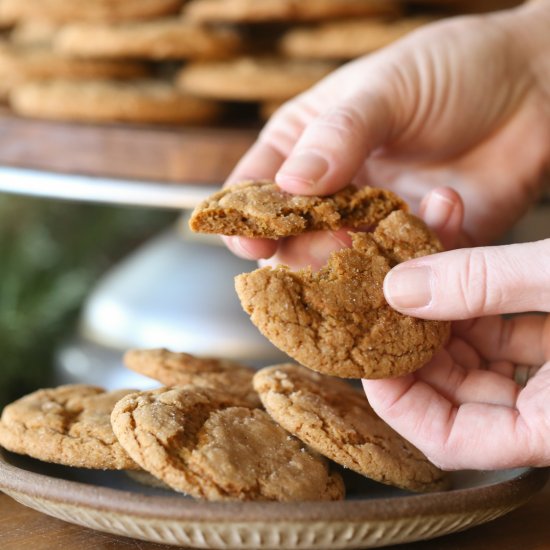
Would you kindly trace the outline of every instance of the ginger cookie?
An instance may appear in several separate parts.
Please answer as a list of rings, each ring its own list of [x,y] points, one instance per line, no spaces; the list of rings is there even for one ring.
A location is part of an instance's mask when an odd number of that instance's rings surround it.
[[[0,85],[4,98],[16,86],[24,83],[58,78],[70,80],[80,80],[94,78],[125,79],[132,79],[146,76],[150,72],[145,64],[137,62],[122,62],[110,60],[82,59],[75,59],[61,55],[42,45],[20,45],[0,42]]]
[[[426,457],[379,418],[370,406],[365,395],[343,381],[319,374],[294,364],[284,364],[263,369],[254,376],[254,384],[269,415],[286,430],[317,451],[343,466],[379,482],[418,492],[436,491],[449,488],[449,480],[445,473],[429,462]]]
[[[316,62],[273,58],[269,57],[261,58],[246,57],[228,61],[212,62],[195,62],[183,67],[177,78],[177,83],[180,89],[198,96],[227,101],[284,101],[306,90],[338,67],[336,63],[321,61]]]
[[[334,252],[325,266],[318,273],[309,268],[294,272],[283,266],[275,268],[265,267],[236,277],[236,289],[243,307],[259,330],[276,346],[300,363],[318,372],[346,378],[381,378],[401,376],[422,367],[446,341],[449,335],[450,323],[423,320],[400,314],[389,306],[383,295],[383,280],[390,269],[402,261],[441,251],[442,247],[435,236],[419,218],[402,211],[395,211],[379,223],[373,233],[356,233],[352,235],[353,247]]]
[[[284,21],[310,21],[351,16],[395,15],[400,11],[398,3],[392,0],[252,0],[196,0],[185,5],[183,12],[186,17],[203,22],[225,22],[242,23]]]
[[[88,0],[84,2],[65,0],[0,0],[0,18],[9,21],[43,20],[64,23],[76,21],[118,21],[153,18],[178,13],[183,5],[183,0]]]
[[[21,22],[16,25],[9,34],[9,41],[13,44],[20,46],[34,46],[51,47],[52,43],[60,28],[59,25],[48,21],[32,20],[31,21]]]
[[[328,22],[315,27],[300,27],[288,30],[280,39],[279,48],[282,54],[296,58],[348,60],[382,48],[396,41],[416,29],[434,20],[427,17],[413,17],[394,20],[376,19],[354,19]]]
[[[198,357],[182,352],[172,352],[166,349],[136,349],[127,351],[124,357],[124,365],[132,370],[156,380],[167,386],[192,386],[210,388],[228,392],[241,398],[254,407],[260,407],[261,403],[257,394],[252,387],[252,380],[255,370],[237,362],[223,359]]]
[[[174,489],[197,498],[212,500],[264,500],[277,501],[338,500],[344,498],[344,486],[340,476],[329,471],[328,462],[318,454],[308,449],[279,426],[262,410],[248,407],[230,394],[203,388],[164,388],[128,395],[117,404],[112,413],[112,427],[120,442],[138,464]]]
[[[207,27],[189,23],[180,18],[175,18],[138,22],[126,22],[117,24],[97,23],[79,23],[68,25],[61,30],[55,40],[55,48],[63,53],[75,56],[98,58],[132,58],[157,60],[172,59],[223,59],[236,56],[242,46],[241,35],[233,29],[217,27]]]
[[[354,228],[374,225],[396,210],[406,210],[407,206],[398,196],[388,190],[365,187],[360,189],[350,186],[330,196],[325,197],[292,195],[285,192],[272,181],[247,181],[227,187],[215,193],[196,207],[189,221],[190,228],[195,232],[252,237],[278,238],[301,234],[306,231],[327,230],[337,230],[345,227]]]
[[[28,83],[14,88],[10,95],[10,104],[13,110],[20,115],[46,119],[88,122],[122,122],[176,124],[203,124],[215,121],[221,112],[218,104],[191,96],[176,90],[170,82],[147,80],[120,82],[104,80],[83,81],[53,80],[55,81]]]
[[[130,458],[118,442],[111,427],[110,416],[112,409],[119,400],[134,390],[122,390],[107,392],[99,387],[75,384],[49,389],[41,389],[23,397],[5,407],[0,420],[0,445],[13,452],[24,454],[43,461],[76,467],[98,469],[139,469],[138,465]]]

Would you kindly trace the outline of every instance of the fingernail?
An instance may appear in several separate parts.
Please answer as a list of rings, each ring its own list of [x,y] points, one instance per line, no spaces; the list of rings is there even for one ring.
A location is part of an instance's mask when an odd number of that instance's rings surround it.
[[[432,300],[431,289],[431,270],[428,266],[412,267],[405,267],[401,268],[398,266],[389,272],[384,281],[384,291],[386,298],[391,306],[397,309],[414,309],[428,306]]]
[[[425,205],[421,214],[426,224],[433,229],[443,228],[448,222],[454,207],[454,203],[450,199],[439,193],[433,192],[429,197],[426,205]]]
[[[327,161],[322,157],[314,153],[303,153],[296,156],[290,157],[283,165],[276,176],[276,183],[284,183],[289,181],[293,181],[310,186],[314,185],[328,172],[329,166]]]

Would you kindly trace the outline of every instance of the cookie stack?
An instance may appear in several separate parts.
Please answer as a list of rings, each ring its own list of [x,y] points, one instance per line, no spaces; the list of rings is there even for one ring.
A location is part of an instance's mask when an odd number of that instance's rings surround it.
[[[376,416],[362,394],[346,383],[313,372],[294,364],[277,365],[257,372],[243,365],[220,359],[201,359],[188,354],[157,350],[131,350],[125,357],[127,367],[154,378],[165,385],[155,390],[143,391],[122,390],[107,392],[94,386],[70,385],[36,391],[7,406],[0,419],[0,445],[11,451],[71,467],[124,470],[136,481],[184,493],[196,498],[217,501],[235,500],[294,501],[333,501],[345,498],[346,488],[340,470],[342,466],[377,481],[416,492],[444,490],[450,485],[447,476]]]
[[[92,122],[114,121],[171,124],[217,123],[226,111],[241,113],[236,104],[252,104],[265,119],[283,102],[310,87],[344,62],[383,47],[441,15],[423,15],[428,8],[410,7],[406,1],[389,0],[90,0],[84,4],[66,0],[0,0],[0,27],[12,26],[0,44],[0,98],[9,103],[15,112],[26,116]],[[460,0],[444,4],[460,11]]]

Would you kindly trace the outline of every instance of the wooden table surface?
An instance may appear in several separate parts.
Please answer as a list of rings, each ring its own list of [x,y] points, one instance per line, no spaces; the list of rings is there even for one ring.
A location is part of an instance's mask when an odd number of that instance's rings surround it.
[[[75,549],[112,550],[168,550],[175,547],[150,543],[103,533],[74,525],[49,517],[19,504],[6,495],[0,493],[0,550],[71,550]],[[550,483],[544,490],[534,496],[527,504],[513,512],[492,522],[461,532],[432,540],[385,548],[392,550],[550,550]]]

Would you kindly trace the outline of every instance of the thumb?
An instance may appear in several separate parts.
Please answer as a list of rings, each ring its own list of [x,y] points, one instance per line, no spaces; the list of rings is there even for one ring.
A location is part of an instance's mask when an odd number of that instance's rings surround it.
[[[535,311],[550,312],[550,239],[532,243],[454,250],[405,262],[392,269],[386,276],[384,283],[384,294],[389,304],[401,313],[427,319],[444,320],[468,319],[487,315]]]

